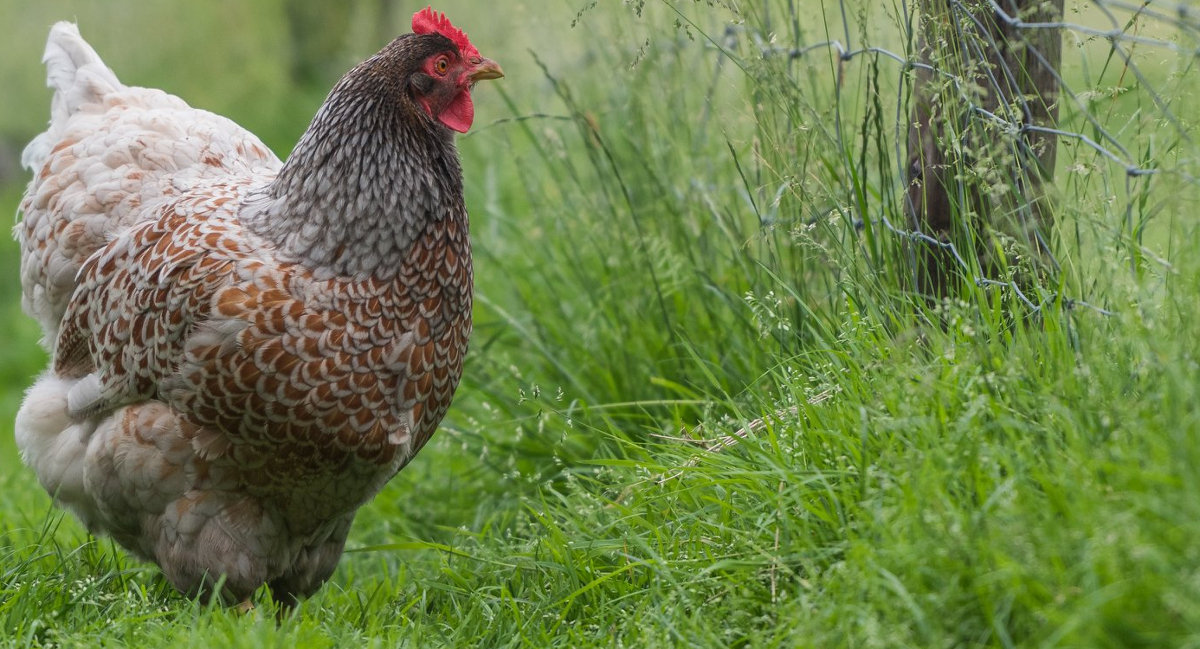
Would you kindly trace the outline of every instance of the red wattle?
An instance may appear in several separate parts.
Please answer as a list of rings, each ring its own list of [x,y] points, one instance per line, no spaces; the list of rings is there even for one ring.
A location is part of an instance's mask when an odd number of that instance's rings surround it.
[[[438,116],[439,121],[449,128],[461,133],[467,132],[473,123],[474,111],[473,102],[469,92],[465,90],[458,94],[444,110]]]

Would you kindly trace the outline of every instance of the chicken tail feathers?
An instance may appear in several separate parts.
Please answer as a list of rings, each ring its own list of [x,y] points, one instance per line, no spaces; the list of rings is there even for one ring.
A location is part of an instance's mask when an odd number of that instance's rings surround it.
[[[49,34],[43,60],[47,68],[47,85],[54,90],[49,128],[31,142],[22,153],[22,165],[34,173],[41,167],[68,118],[84,105],[101,102],[105,96],[124,87],[91,46],[82,38],[76,25],[65,21],[54,25]]]

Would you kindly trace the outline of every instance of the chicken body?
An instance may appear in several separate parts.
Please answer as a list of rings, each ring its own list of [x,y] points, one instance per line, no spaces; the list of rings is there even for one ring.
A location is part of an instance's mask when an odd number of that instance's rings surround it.
[[[25,309],[42,327],[53,363],[26,395],[15,424],[18,447],[44,487],[94,532],[108,534],[137,555],[158,563],[169,580],[184,593],[203,592],[223,577],[223,595],[237,602],[267,583],[283,602],[312,593],[335,568],[355,512],[412,458],[439,425],[459,381],[470,330],[472,269],[459,163],[450,131],[421,97],[430,56],[454,57],[457,43],[436,33],[401,37],[342,78],[285,165],[254,136],[226,119],[191,107],[166,92],[123,86],[70,23],[52,29],[45,58],[54,95],[50,127],[27,147],[22,161],[33,173],[17,228]],[[476,78],[499,77],[499,67],[484,59]]]

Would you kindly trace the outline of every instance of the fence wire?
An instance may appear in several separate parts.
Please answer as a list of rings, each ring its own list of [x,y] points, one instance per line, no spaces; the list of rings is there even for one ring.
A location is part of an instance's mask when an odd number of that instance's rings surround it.
[[[839,77],[833,87],[840,103],[847,90],[842,78],[844,67],[868,57],[897,66],[899,79],[914,70],[924,70],[955,88],[965,110],[1028,152],[1030,134],[1055,137],[1060,153],[1070,140],[1083,146],[1069,149],[1069,158],[1060,155],[1059,173],[1084,158],[1080,147],[1109,162],[1111,179],[1123,175],[1127,212],[1131,211],[1137,184],[1168,173],[1187,185],[1198,186],[1192,125],[1177,115],[1171,100],[1144,69],[1145,61],[1173,57],[1168,79],[1177,84],[1197,81],[1196,61],[1200,60],[1200,10],[1191,4],[1156,0],[1067,0],[1061,19],[1050,21],[1027,20],[1016,11],[1014,0],[898,0],[889,7],[883,3],[860,5],[839,0],[836,7],[825,6],[825,37],[840,30],[840,36],[787,48],[777,45],[773,36],[740,26],[729,27],[723,47],[736,51],[738,39],[749,38],[762,57],[786,57],[790,61],[802,61],[824,53],[834,61]],[[950,10],[955,30],[985,37],[964,38],[966,56],[984,65],[987,92],[999,96],[998,108],[989,109],[976,101],[978,77],[967,78],[960,72],[923,61],[916,49],[919,11],[938,1]],[[947,251],[961,272],[979,286],[1005,289],[1034,313],[1056,303],[1112,316],[1112,310],[1042,289],[1033,298],[1015,281],[984,276],[957,245],[907,224],[899,225],[883,213],[876,217],[860,216],[897,237]],[[1058,123],[1038,124],[1031,120],[1033,98],[1011,92],[1020,71],[985,63],[1002,59],[1001,48],[1023,47],[1051,72],[1058,87]],[[1119,68],[1117,85],[1107,93],[1137,92],[1148,98],[1156,113],[1151,121],[1113,128],[1096,112],[1092,99],[1106,89],[1100,87],[1114,61]],[[904,193],[908,180],[906,143],[910,122],[911,84],[899,83],[895,105],[895,185],[883,190]],[[1153,126],[1157,138],[1168,141],[1167,150],[1183,148],[1182,162],[1171,168],[1163,157],[1137,157],[1133,141]],[[1057,31],[1064,40],[1060,65],[1052,65],[1030,35],[1045,30]],[[997,42],[979,18],[981,8],[1018,36],[1020,43]],[[878,11],[888,11],[898,30],[887,37],[873,36],[887,31],[865,29],[863,22],[878,18]],[[1087,68],[1099,61],[1100,77],[1090,83],[1062,72],[1069,65]],[[1076,131],[1063,126],[1076,119],[1085,127]],[[1168,263],[1144,248],[1140,251],[1160,263]],[[842,124],[835,124],[838,144],[842,145]],[[865,42],[875,37],[887,42]],[[1125,87],[1127,74],[1134,82]]]

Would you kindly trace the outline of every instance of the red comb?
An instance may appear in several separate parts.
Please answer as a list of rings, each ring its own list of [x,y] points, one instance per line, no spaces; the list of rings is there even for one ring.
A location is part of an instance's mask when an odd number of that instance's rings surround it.
[[[454,26],[444,14],[434,11],[430,6],[414,14],[412,22],[412,31],[417,34],[437,33],[453,41],[465,58],[480,57],[478,50],[472,45],[467,36],[462,30]]]

